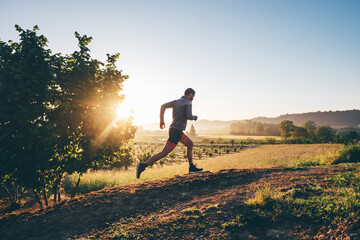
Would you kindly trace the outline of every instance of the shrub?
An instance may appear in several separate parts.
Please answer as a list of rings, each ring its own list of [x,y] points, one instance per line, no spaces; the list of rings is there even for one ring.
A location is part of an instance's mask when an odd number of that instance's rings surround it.
[[[270,201],[277,198],[278,197],[275,191],[268,186],[264,186],[264,187],[259,188],[255,193],[253,197],[247,200],[246,203],[247,205],[260,206],[265,206]]]
[[[360,162],[360,145],[347,145],[340,149],[338,153],[339,154],[337,159],[333,162],[333,164],[344,163],[355,163]]]
[[[265,137],[265,141],[269,144],[276,144],[276,139],[275,138],[271,138],[267,137],[266,139]]]
[[[309,160],[301,161],[295,165],[298,167],[302,167],[315,166],[319,166],[321,165],[319,161],[320,160],[314,159],[307,159]]]
[[[224,229],[232,231],[232,230],[236,230],[246,225],[243,221],[242,216],[243,215],[237,215],[236,218],[228,222],[225,222],[222,226]]]
[[[144,153],[143,153],[139,155],[138,156],[139,161],[143,163],[147,161],[151,156],[151,152],[146,152]],[[152,166],[151,164],[150,166]]]
[[[201,215],[201,213],[199,209],[195,207],[190,207],[192,208],[187,208],[181,211],[181,213],[185,214],[186,215]]]

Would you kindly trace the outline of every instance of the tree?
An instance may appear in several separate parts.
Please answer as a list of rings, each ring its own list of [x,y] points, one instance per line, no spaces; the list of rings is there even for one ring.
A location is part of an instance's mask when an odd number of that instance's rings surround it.
[[[270,124],[258,122],[254,122],[250,120],[246,120],[240,122],[234,123],[230,125],[229,130],[230,134],[239,135],[259,135],[276,136],[280,135],[277,124]]]
[[[193,124],[192,124],[190,129],[189,133],[188,133],[190,137],[196,137],[197,136],[196,131]]]
[[[294,131],[291,132],[291,136],[295,138],[302,138],[304,139],[308,137],[308,132],[306,128],[302,127],[295,126]]]
[[[5,189],[8,184],[22,186],[33,191],[38,200],[40,191],[42,188],[45,201],[47,203],[46,193],[47,175],[50,165],[48,161],[54,153],[54,146],[57,136],[48,117],[52,109],[49,103],[52,96],[51,87],[54,81],[53,68],[53,57],[50,50],[45,49],[48,41],[43,35],[37,36],[35,31],[39,28],[36,26],[31,30],[23,30],[16,24],[16,29],[19,33],[21,42],[17,43],[10,41],[8,43],[0,42],[0,132],[0,147],[1,151],[0,162],[1,167],[0,174],[1,180]],[[12,193],[17,195],[16,191]]]
[[[255,126],[255,131],[257,135],[264,135],[264,126],[261,122],[257,122]]]
[[[78,172],[80,177],[87,169],[95,169],[120,161],[126,168],[132,160],[128,156],[130,150],[126,147],[129,140],[133,138],[136,129],[132,124],[132,117],[121,119],[116,116],[116,108],[124,98],[120,93],[123,88],[123,82],[129,77],[116,69],[115,63],[120,54],[108,55],[105,63],[92,59],[89,53],[88,45],[92,38],[75,33],[80,50],[69,55],[53,54],[47,47],[47,40],[43,35],[37,36],[37,26],[32,30],[24,30],[16,25],[16,29],[20,35],[20,43],[0,42],[0,120],[0,176],[2,185],[7,191],[13,200],[17,199],[17,189],[23,188],[33,191],[38,202],[42,207],[41,191],[46,205],[47,197],[51,187],[54,195],[54,201],[60,200],[59,186],[64,172],[70,173]],[[13,193],[7,187],[12,185]]]
[[[59,59],[58,63],[60,66],[57,73],[57,83],[59,87],[54,105],[55,109],[52,118],[57,128],[60,139],[57,146],[58,153],[56,162],[59,164],[60,178],[63,172],[71,173],[75,172],[79,173],[79,178],[75,190],[75,194],[80,181],[81,175],[88,169],[97,169],[114,161],[126,155],[126,151],[123,147],[128,141],[134,137],[136,128],[132,124],[132,118],[122,119],[117,118],[117,107],[124,100],[124,95],[119,94],[123,87],[123,82],[129,77],[117,70],[115,64],[120,54],[111,55],[107,54],[106,64],[90,57],[88,45],[92,41],[92,37],[82,36],[76,32],[75,33],[80,50]],[[131,160],[127,157],[126,164]]]
[[[278,126],[280,133],[282,137],[287,138],[291,136],[291,131],[292,133],[295,129],[295,126],[292,121],[288,120],[285,120],[280,123],[279,124]]]
[[[315,122],[311,120],[308,120],[302,123],[302,127],[306,128],[308,131],[309,132],[315,132],[316,128],[316,126]]]
[[[320,126],[315,129],[315,134],[319,139],[320,141],[324,142],[328,142],[332,139],[333,135],[333,132],[331,127],[329,126]]]
[[[274,124],[269,124],[265,127],[264,132],[266,136],[279,136],[280,134],[280,133],[278,128],[279,127]]]

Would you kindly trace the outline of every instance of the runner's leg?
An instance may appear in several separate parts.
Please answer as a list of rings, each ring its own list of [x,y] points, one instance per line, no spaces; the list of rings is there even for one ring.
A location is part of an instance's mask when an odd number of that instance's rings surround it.
[[[189,163],[190,164],[194,163],[193,162],[192,158],[193,144],[192,140],[189,138],[184,134],[183,134],[180,140],[180,142],[184,144],[187,148],[187,155]]]
[[[169,142],[167,142],[164,147],[162,151],[156,154],[151,157],[146,161],[148,165],[150,165],[154,164],[154,163],[162,158],[166,157],[176,146],[177,145]]]

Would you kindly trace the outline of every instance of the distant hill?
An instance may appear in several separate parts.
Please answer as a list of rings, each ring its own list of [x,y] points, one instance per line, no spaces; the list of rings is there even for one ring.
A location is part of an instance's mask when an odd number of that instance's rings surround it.
[[[285,120],[289,120],[293,121],[295,125],[301,125],[304,121],[308,120],[312,120],[318,125],[329,125],[333,127],[354,127],[360,125],[360,110],[347,110],[343,111],[330,111],[320,112],[322,111],[294,114],[287,114],[276,117],[275,118],[259,117],[251,119],[252,121],[277,124]]]
[[[304,121],[308,120],[312,120],[318,125],[329,125],[333,127],[354,127],[360,125],[360,110],[348,110],[344,111],[330,111],[320,112],[322,111],[305,113],[280,115],[280,116],[273,118],[264,117],[260,117],[249,119],[256,122],[277,124],[284,120],[289,120],[293,121],[295,125],[301,125]],[[196,131],[201,132],[228,132],[231,124],[243,121],[245,120],[233,120],[229,121],[215,120],[210,120],[202,119],[197,121],[188,121],[187,130],[190,129],[191,124],[194,124]],[[141,125],[146,130],[159,130],[159,123],[152,123]],[[170,126],[170,123],[167,123],[166,126]]]

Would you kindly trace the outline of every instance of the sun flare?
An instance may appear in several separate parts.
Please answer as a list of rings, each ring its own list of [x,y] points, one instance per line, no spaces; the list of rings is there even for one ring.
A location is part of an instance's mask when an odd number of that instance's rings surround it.
[[[116,109],[116,120],[125,119],[127,119],[133,115],[134,111],[132,107],[128,104],[126,102],[122,102],[121,105],[120,103]]]

